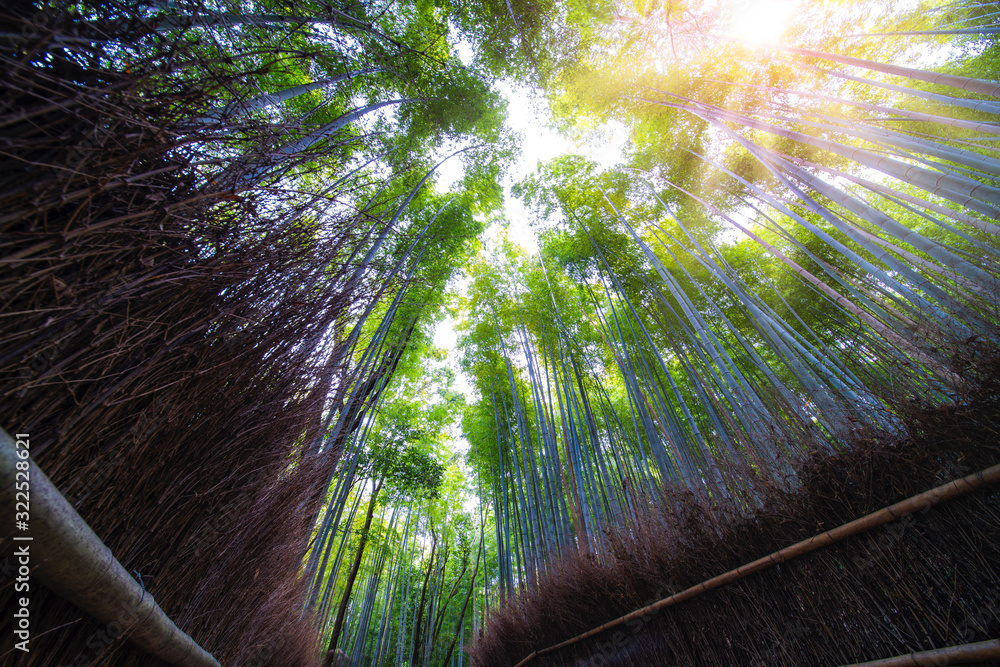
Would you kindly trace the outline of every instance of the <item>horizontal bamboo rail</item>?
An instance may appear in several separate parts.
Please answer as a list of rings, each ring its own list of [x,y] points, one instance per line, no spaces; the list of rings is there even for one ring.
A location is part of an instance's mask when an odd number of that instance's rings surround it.
[[[514,666],[522,667],[537,657],[574,644],[610,629],[661,610],[746,577],[751,574],[830,545],[897,519],[983,487],[988,484],[1000,483],[1000,465],[995,465],[912,497],[838,527],[814,536],[701,583],[557,644],[534,651]]]
[[[1000,638],[981,642],[907,654],[891,658],[849,665],[844,667],[903,667],[926,666],[942,667],[947,665],[980,663],[1000,660]]]
[[[123,635],[140,648],[168,663],[182,667],[220,667],[218,661],[178,628],[156,603],[152,596],[124,569],[107,547],[35,464],[19,455],[15,441],[0,428],[0,520],[8,537],[13,533],[15,515],[25,507],[17,501],[30,497],[26,532],[15,534],[11,541],[19,549],[26,549],[30,580],[36,580],[99,621],[120,626]]]

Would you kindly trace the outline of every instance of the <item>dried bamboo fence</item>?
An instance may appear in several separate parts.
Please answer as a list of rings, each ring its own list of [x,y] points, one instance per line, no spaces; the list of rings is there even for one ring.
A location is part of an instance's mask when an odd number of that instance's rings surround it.
[[[224,664],[314,664],[316,646],[310,617],[300,612],[301,591],[295,575],[335,452],[307,458],[303,451],[318,433],[331,389],[350,381],[349,368],[334,365],[329,330],[372,299],[379,285],[370,279],[356,280],[343,251],[365,238],[373,220],[338,206],[333,193],[310,194],[261,188],[235,193],[205,179],[203,171],[241,149],[247,171],[266,159],[266,128],[241,120],[240,137],[262,132],[260,143],[242,142],[190,120],[207,117],[219,93],[236,94],[243,78],[267,67],[266,58],[244,62],[208,57],[203,44],[158,39],[134,2],[103,2],[99,19],[77,21],[69,3],[37,7],[14,3],[0,12],[0,426],[31,436],[32,455],[127,570],[136,572],[164,611]],[[34,636],[31,655],[3,655],[0,663],[32,666],[79,664],[150,665],[149,657],[57,597],[38,589],[32,593]],[[9,550],[0,555],[0,608],[9,609],[13,598]],[[321,220],[325,244],[310,243],[305,233]],[[0,618],[0,633],[10,637],[11,616]],[[132,44],[143,44],[143,59],[130,60]]]
[[[987,485],[1000,483],[1000,464],[948,483],[894,504],[831,530],[821,533],[705,581],[555,645],[538,650],[517,663],[516,667],[522,667],[537,657],[554,652],[628,623],[658,612],[707,592],[740,580],[755,573],[876,528],[888,523],[930,508],[937,504],[979,489]]]
[[[916,411],[910,416],[912,439],[900,441],[870,433],[834,459],[815,459],[803,467],[803,486],[794,492],[774,488],[754,516],[735,516],[706,499],[688,495],[667,498],[664,509],[651,508],[643,523],[620,528],[611,536],[612,552],[583,556],[552,566],[544,580],[495,613],[471,651],[478,667],[525,664],[550,666],[703,665],[841,665],[888,658],[887,664],[965,664],[944,661],[981,653],[987,662],[1000,628],[1000,490],[992,483],[956,497],[954,493],[982,474],[994,483],[1000,474],[1000,440],[995,425],[1000,422],[1000,384],[995,375],[963,407]],[[857,525],[874,529],[858,534],[845,525],[860,515]],[[927,501],[945,494],[951,499],[931,506]]]

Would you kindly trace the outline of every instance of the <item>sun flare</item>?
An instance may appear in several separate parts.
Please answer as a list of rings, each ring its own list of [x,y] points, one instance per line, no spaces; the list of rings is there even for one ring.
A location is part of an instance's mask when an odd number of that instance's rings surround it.
[[[744,0],[734,5],[727,32],[731,39],[750,44],[774,44],[780,41],[792,18],[798,3],[794,0]]]

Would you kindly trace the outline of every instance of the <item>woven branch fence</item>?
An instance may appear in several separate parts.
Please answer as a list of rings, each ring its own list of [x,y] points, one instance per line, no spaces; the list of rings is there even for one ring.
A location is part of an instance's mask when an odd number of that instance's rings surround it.
[[[44,11],[14,3],[0,12],[0,186],[0,425],[31,437],[32,456],[128,571],[133,571],[177,625],[226,665],[315,664],[315,635],[296,574],[336,451],[307,458],[305,448],[318,435],[332,390],[352,381],[347,367],[331,366],[336,350],[327,333],[338,323],[365,308],[381,285],[346,262],[350,249],[370,234],[371,215],[338,207],[334,193],[312,194],[263,187],[238,193],[215,186],[203,171],[239,149],[249,170],[267,160],[267,127],[242,119],[239,136],[261,135],[256,143],[190,124],[216,107],[218,94],[235,95],[243,78],[268,67],[268,60],[215,59],[196,42],[158,40],[133,3],[102,2],[100,20],[80,21],[60,3]],[[0,663],[20,665],[150,665],[149,657],[44,589],[32,591],[32,653],[0,655]],[[13,604],[9,552],[0,555],[0,609]],[[325,244],[309,243],[304,232],[322,221]],[[142,43],[145,57],[130,62],[127,45]],[[0,632],[11,637],[11,615],[0,618]]]
[[[762,508],[751,516],[734,515],[705,498],[677,494],[649,511],[642,522],[613,531],[611,553],[594,553],[552,565],[544,579],[495,613],[472,649],[474,665],[486,667],[526,664],[543,666],[710,665],[841,665],[927,653],[930,659],[943,660],[945,655],[926,652],[995,640],[1000,634],[1000,491],[992,484],[835,543],[825,540],[822,548],[773,565],[767,555],[951,481],[996,465],[1000,457],[1000,382],[994,377],[961,407],[913,410],[908,420],[913,437],[902,440],[870,433],[833,459],[816,458],[803,466],[803,485],[794,491],[772,489]],[[701,583],[763,557],[771,566],[746,576],[728,576],[726,585],[691,596]]]

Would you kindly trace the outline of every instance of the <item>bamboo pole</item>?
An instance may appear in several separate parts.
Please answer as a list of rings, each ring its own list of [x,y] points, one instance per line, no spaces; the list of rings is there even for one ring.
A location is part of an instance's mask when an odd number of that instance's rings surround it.
[[[742,579],[752,574],[867,531],[905,516],[978,489],[988,484],[1000,483],[1000,464],[998,464],[922,493],[835,528],[802,541],[701,583],[557,644],[534,651],[514,666],[522,667],[537,657],[574,644],[605,631],[695,597],[703,593]],[[892,663],[894,664],[932,664],[919,663]]]
[[[971,664],[995,661],[1000,658],[1000,638],[981,642],[907,654],[891,658],[848,665],[844,667],[899,667],[930,666],[941,666],[957,664]]]
[[[28,450],[18,447],[9,434],[0,428],[0,515],[9,536],[17,512],[21,510],[17,501],[30,496],[30,508],[27,530],[14,536],[12,543],[26,552],[30,574],[29,584],[38,581],[102,623],[117,624],[128,639],[143,650],[170,664],[185,667],[220,667],[218,661],[178,628],[156,603],[152,595],[132,578],[107,547],[35,464],[17,454]]]
[[[965,90],[991,97],[1000,97],[1000,83],[993,81],[977,79],[885,64],[858,58],[792,47],[782,47],[781,50],[791,53],[832,61],[848,65],[881,72],[888,74]]]

